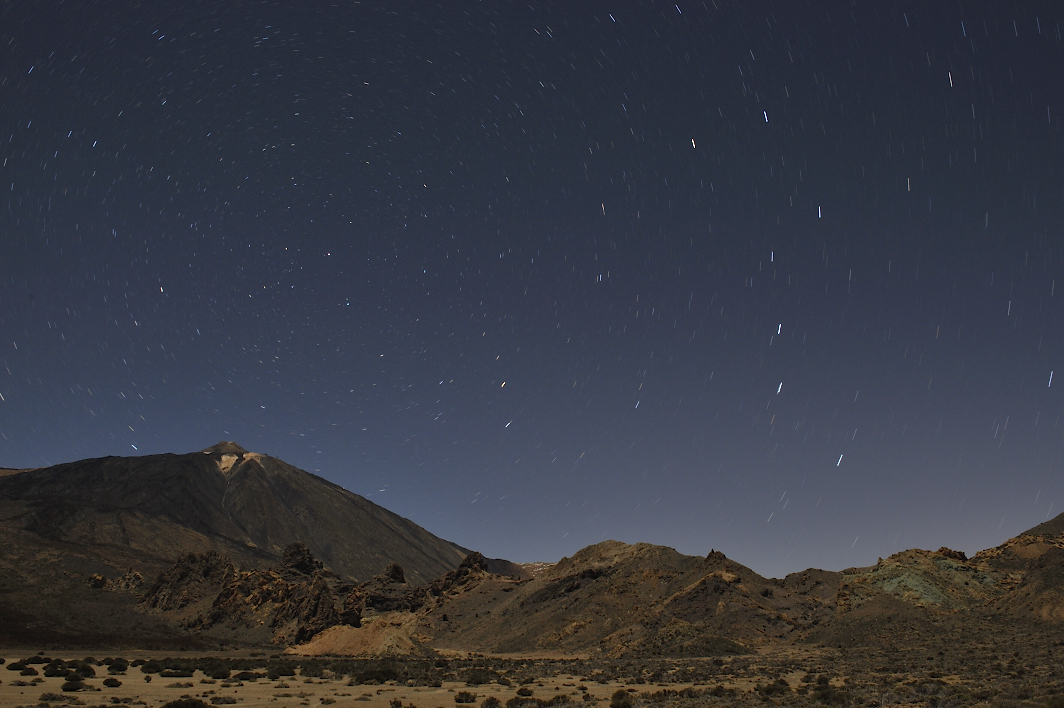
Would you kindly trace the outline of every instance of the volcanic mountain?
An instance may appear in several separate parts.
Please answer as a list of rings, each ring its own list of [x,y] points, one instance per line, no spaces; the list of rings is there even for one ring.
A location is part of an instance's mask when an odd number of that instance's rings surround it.
[[[400,563],[411,583],[422,584],[457,567],[469,551],[435,536],[419,526],[343,488],[272,457],[247,451],[234,442],[222,442],[198,453],[91,459],[37,469],[9,471],[0,478],[0,639],[38,630],[69,636],[131,631],[167,635],[166,627],[147,617],[134,617],[122,608],[136,600],[132,594],[92,593],[85,579],[110,588],[136,590],[185,554],[216,552],[243,569],[278,565],[287,546],[301,543],[333,574],[352,581],[365,581],[383,573],[391,563]]]

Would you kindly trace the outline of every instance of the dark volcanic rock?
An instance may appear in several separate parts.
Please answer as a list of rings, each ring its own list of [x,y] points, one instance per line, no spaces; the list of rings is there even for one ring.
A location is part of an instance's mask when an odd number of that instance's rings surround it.
[[[241,570],[235,568],[230,559],[212,553],[187,555],[158,577],[144,596],[143,606],[171,616],[176,621],[194,632],[253,644],[267,641],[283,645],[306,641],[325,629],[340,624],[358,626],[363,606],[361,595],[354,586],[328,571],[302,546],[294,544],[285,551],[285,563],[280,568]]]
[[[937,552],[939,555],[956,560],[963,561],[967,561],[967,556],[964,552],[953,550],[943,546]]]
[[[308,548],[301,543],[293,543],[286,548],[283,554],[282,563],[285,568],[293,570],[304,575],[311,575],[322,570],[324,565],[313,556]]]
[[[171,611],[183,609],[191,603],[202,599],[224,583],[235,571],[231,559],[211,551],[204,554],[189,553],[183,556],[172,566],[158,576],[145,592],[142,602],[146,607],[163,611]]]
[[[480,552],[473,552],[463,559],[458,568],[431,582],[425,588],[425,594],[431,596],[441,596],[457,587],[461,586],[478,579],[482,579],[492,574],[487,570],[488,561]]]
[[[404,584],[406,583],[405,572],[401,566],[396,563],[391,563],[386,569],[382,577],[392,582],[397,583]]]
[[[384,574],[376,577],[360,586],[359,591],[364,603],[365,608],[381,612],[385,612],[401,610],[412,611],[419,609],[424,603],[424,591],[420,588],[415,588],[406,582],[404,569],[397,564],[391,564]]]

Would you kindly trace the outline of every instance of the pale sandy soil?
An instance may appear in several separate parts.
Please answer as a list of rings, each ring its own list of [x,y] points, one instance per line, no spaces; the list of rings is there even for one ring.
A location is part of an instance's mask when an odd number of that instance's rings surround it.
[[[304,679],[297,676],[281,681],[260,680],[235,684],[208,679],[199,671],[191,678],[168,679],[153,675],[150,683],[145,681],[145,675],[135,668],[115,677],[122,681],[122,686],[114,688],[103,687],[107,667],[97,667],[97,676],[86,681],[86,685],[98,690],[62,693],[62,678],[24,677],[0,667],[0,708],[37,705],[43,693],[52,693],[81,702],[86,706],[149,706],[154,708],[183,697],[195,697],[211,705],[211,698],[222,696],[235,698],[235,708],[274,708],[308,706],[338,708],[389,708],[392,700],[399,699],[405,708],[456,708],[455,695],[463,690],[475,694],[477,707],[487,696],[496,696],[502,704],[516,695],[517,686],[486,685],[470,686],[460,682],[446,682],[440,687],[413,687],[397,685],[348,686],[346,679]],[[535,698],[548,699],[558,694],[570,695],[574,701],[581,701],[584,687],[596,700],[588,705],[608,705],[610,696],[616,691],[629,685],[615,682],[604,684],[582,681],[578,677],[558,676],[530,686]],[[670,684],[659,687],[652,685],[630,686],[641,691],[679,690],[691,684]],[[29,681],[40,679],[39,683],[16,687],[15,681]],[[7,656],[7,663],[18,660],[21,656]],[[53,706],[63,705],[52,701]]]

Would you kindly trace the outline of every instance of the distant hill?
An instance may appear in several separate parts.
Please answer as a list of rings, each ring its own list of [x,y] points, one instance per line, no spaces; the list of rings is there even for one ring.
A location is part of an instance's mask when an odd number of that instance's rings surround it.
[[[563,651],[576,654],[605,652],[613,655],[702,656],[738,652],[741,646],[767,641],[791,640],[796,629],[831,616],[839,574],[810,571],[779,581],[769,580],[715,551],[704,557],[685,556],[669,548],[647,544],[631,545],[609,540],[584,549],[536,575],[531,581],[516,584],[504,578],[484,581],[477,591],[447,595],[427,616],[435,630],[434,647],[453,649],[472,647],[492,652]]]
[[[430,585],[415,612],[391,612],[375,622],[371,612],[361,628],[336,626],[289,652],[371,654],[400,646],[421,646],[439,650],[509,654],[688,658],[752,652],[767,645],[806,644],[897,647],[936,637],[943,639],[956,633],[991,637],[1001,630],[1052,628],[1064,621],[1064,535],[1043,533],[1045,525],[971,557],[952,549],[902,551],[871,566],[836,572],[812,569],[770,580],[714,551],[703,557],[686,556],[663,546],[606,541],[586,548],[554,564],[541,566],[530,580],[494,576],[486,566],[469,565]]]

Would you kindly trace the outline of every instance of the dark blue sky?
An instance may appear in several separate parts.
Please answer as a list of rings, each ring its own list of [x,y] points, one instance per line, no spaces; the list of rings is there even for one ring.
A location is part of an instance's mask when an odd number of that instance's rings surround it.
[[[1064,296],[1064,197],[1062,8],[1056,3],[571,3],[42,2],[0,5],[0,466],[38,466],[94,456],[191,451],[227,438],[323,475],[463,545],[516,561],[553,560],[604,538],[661,543],[695,555],[715,548],[765,574],[865,564],[909,546],[983,549],[1064,510],[1064,377]]]

